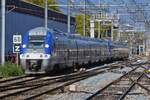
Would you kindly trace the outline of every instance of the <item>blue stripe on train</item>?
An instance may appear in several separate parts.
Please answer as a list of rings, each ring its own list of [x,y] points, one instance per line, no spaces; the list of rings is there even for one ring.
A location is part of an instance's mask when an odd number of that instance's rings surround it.
[[[53,46],[53,40],[52,33],[51,32],[47,32],[47,34],[45,38],[45,44],[48,44],[49,46],[47,49],[45,46],[44,50],[45,48],[45,53],[48,54],[52,54]]]
[[[20,46],[20,54],[21,54],[25,53],[26,49],[26,48],[21,47],[24,45],[28,46],[27,45],[28,41],[29,32],[28,32],[24,34],[22,38],[22,44]]]

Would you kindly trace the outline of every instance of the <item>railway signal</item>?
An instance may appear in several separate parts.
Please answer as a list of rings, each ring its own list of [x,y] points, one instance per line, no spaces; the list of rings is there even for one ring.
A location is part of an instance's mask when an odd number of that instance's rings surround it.
[[[13,53],[19,53],[20,52],[20,48],[19,50],[20,46],[22,39],[21,35],[13,35]]]
[[[16,59],[17,66],[19,63],[19,58],[18,58],[20,50],[20,45],[22,41],[22,36],[20,35],[13,35],[13,53],[16,53],[17,56]]]
[[[21,35],[13,35],[13,43],[16,44],[21,44],[21,39],[22,41]]]
[[[20,44],[14,44],[13,47],[13,53],[19,53],[20,51]]]

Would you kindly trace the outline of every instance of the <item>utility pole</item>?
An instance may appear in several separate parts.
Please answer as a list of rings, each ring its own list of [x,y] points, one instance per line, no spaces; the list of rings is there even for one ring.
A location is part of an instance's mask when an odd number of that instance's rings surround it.
[[[101,34],[100,31],[100,21],[98,21],[98,37],[99,39]],[[101,8],[100,4],[100,0],[99,1],[98,3],[99,7],[98,5],[99,9]],[[101,12],[99,12],[99,17],[98,17],[100,20],[100,16]]]
[[[91,38],[95,38],[94,33],[94,26],[95,28],[94,22],[94,18],[92,16],[90,19],[90,36]]]
[[[48,26],[48,5],[47,0],[45,0],[45,27],[47,30]]]
[[[83,21],[83,36],[86,36],[86,0],[84,0],[84,8]]]
[[[114,24],[112,19],[111,24],[111,41],[113,41],[113,34],[114,28],[113,30]]]
[[[71,4],[70,0],[67,0],[67,5],[68,13],[67,11],[68,15],[68,27],[66,28],[68,28],[67,32],[70,33],[70,2]]]
[[[100,36],[101,33],[100,32],[100,21],[98,21],[98,38],[102,38]]]
[[[5,0],[3,0],[1,1],[1,5],[2,9],[1,7],[2,13],[2,26],[1,24],[2,29],[1,42],[2,43],[1,46],[1,64],[4,64],[5,62],[5,4],[6,4]]]

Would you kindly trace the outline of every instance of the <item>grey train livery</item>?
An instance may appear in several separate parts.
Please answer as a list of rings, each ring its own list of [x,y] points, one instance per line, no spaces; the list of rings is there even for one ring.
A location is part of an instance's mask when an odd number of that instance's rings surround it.
[[[39,27],[32,29],[23,35],[22,39],[22,43],[20,47],[20,61],[22,66],[26,73],[47,73],[54,70],[55,69],[57,70],[69,67],[75,68],[72,66],[82,65],[90,63],[99,62],[108,60],[119,59],[124,59],[128,58],[129,53],[129,49],[126,47],[122,45],[118,45],[110,41],[99,39],[84,37],[77,35],[73,34],[69,34],[55,30],[51,29],[47,29],[43,27]]]

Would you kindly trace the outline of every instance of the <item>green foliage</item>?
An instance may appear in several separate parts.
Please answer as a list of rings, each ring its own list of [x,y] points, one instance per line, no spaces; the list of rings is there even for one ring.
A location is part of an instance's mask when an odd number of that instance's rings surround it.
[[[8,62],[6,64],[2,65],[0,65],[0,76],[5,77],[14,76],[23,75],[24,73],[21,67],[22,66],[16,66],[18,65]]]
[[[101,23],[99,25],[98,22],[95,22],[95,34],[96,38],[98,35],[98,31],[100,31],[100,33],[101,38],[106,37],[108,37],[108,34],[111,34],[106,32],[109,30],[111,30],[111,24],[107,24],[105,25]],[[100,30],[99,29],[100,27]]]
[[[76,15],[75,19],[76,21],[76,33],[81,33],[79,34],[83,35],[83,16],[81,15]]]
[[[114,39],[112,40],[116,40],[117,38],[118,32],[119,31],[115,30],[113,32],[113,37]]]
[[[90,23],[89,19],[90,21],[90,16],[88,15],[85,16],[86,15],[80,14],[79,14],[75,16],[76,24],[76,33],[78,33],[82,35],[83,35],[83,28],[84,22],[83,24],[84,20],[85,20],[85,22],[86,26],[85,25],[86,31],[86,36],[89,36],[90,30],[89,31],[90,27]],[[85,19],[84,19],[84,15],[85,17]]]
[[[98,28],[100,27],[101,38],[102,37],[107,37],[106,34],[108,32],[105,32],[111,29],[111,24],[105,24],[107,25],[101,24],[98,25],[98,22],[95,22],[95,35],[97,38],[98,34],[98,30],[99,32]],[[83,24],[84,20],[84,14],[79,14],[75,16],[76,22],[76,33],[78,33],[82,35],[83,35],[83,28],[84,22]],[[85,17],[86,17],[85,21],[86,27],[86,36],[90,36],[90,15],[86,15]]]
[[[45,3],[44,1],[46,0],[25,0],[27,1],[37,5],[39,5],[43,7]],[[61,12],[59,8],[60,7],[54,6],[49,6],[49,9],[56,11]],[[55,1],[57,0],[48,0],[48,5],[53,4],[59,4]]]

